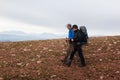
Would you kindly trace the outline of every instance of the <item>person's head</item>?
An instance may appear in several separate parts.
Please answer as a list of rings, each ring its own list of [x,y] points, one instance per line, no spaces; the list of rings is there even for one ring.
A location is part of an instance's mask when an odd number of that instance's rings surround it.
[[[72,28],[71,24],[67,24],[67,28],[70,29]]]
[[[78,30],[78,26],[77,25],[73,25],[73,29],[74,31]]]

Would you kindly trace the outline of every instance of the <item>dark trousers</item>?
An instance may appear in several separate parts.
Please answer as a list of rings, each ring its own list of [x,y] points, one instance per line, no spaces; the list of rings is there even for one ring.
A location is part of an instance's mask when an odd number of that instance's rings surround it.
[[[73,48],[74,46],[74,49],[71,54],[70,57],[71,62],[72,61],[76,52],[78,51],[78,52],[82,65],[85,65],[85,61],[82,51],[82,45],[80,45],[74,44]]]

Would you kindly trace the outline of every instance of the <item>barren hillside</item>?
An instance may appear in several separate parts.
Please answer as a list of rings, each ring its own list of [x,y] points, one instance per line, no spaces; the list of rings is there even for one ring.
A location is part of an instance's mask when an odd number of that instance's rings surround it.
[[[34,41],[14,42],[8,42],[0,43],[0,80],[120,80],[120,36],[114,36],[112,37],[98,37],[90,38],[89,43],[87,46],[83,46],[83,50],[85,57],[87,65],[87,66],[83,68],[78,66],[78,64],[80,64],[77,59],[79,58],[75,57],[71,67],[68,67],[62,64],[61,60],[64,56],[66,53],[66,45],[64,40],[63,39],[59,40],[54,40]]]

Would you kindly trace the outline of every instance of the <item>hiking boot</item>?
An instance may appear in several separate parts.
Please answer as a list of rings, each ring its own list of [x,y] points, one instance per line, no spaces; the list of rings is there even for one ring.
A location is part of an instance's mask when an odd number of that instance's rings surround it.
[[[64,63],[68,61],[65,59],[60,61]]]
[[[79,67],[86,67],[86,64],[82,65],[79,65]]]
[[[67,64],[69,68],[70,67],[72,62],[72,60],[68,60],[66,63],[66,66]]]

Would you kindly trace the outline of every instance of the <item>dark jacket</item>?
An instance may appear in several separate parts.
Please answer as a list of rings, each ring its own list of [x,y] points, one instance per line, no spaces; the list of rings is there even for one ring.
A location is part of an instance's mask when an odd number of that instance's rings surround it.
[[[76,30],[75,32],[74,30],[74,35],[73,40],[74,38],[74,43],[81,44],[82,44],[82,38],[80,30]]]

